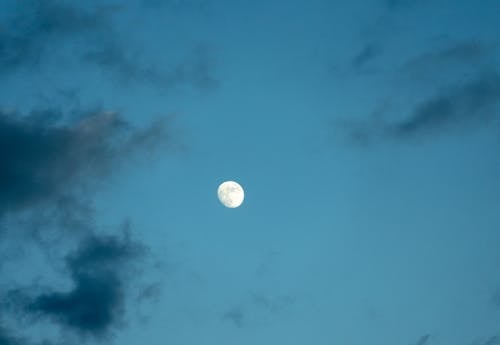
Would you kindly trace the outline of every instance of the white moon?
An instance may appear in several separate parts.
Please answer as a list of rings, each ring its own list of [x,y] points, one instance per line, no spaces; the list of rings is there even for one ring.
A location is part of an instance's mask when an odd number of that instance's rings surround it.
[[[239,207],[242,203],[244,199],[244,191],[242,187],[237,182],[231,181],[226,181],[221,184],[218,188],[218,197],[221,203],[225,206],[229,208],[234,208]]]

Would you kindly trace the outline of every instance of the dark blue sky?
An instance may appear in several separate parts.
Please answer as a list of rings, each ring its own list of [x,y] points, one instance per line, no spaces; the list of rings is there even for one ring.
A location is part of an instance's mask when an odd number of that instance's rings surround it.
[[[211,0],[142,0],[120,1],[4,0],[0,5],[0,345],[118,344],[235,345],[500,345],[500,67],[500,4],[497,0],[235,1]],[[224,180],[237,180],[246,190],[245,202],[237,209],[226,209],[217,201],[217,186]]]

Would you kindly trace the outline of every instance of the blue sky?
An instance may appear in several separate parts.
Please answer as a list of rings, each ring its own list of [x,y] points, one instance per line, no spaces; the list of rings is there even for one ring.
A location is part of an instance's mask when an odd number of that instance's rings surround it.
[[[73,2],[58,0],[6,1],[0,5],[0,274],[0,345],[86,343],[90,344],[265,345],[493,345],[500,344],[500,158],[500,30],[498,1],[455,1],[445,0],[287,1],[155,0]],[[245,188],[246,200],[238,209],[227,209],[217,201],[217,186],[225,180],[236,180]]]

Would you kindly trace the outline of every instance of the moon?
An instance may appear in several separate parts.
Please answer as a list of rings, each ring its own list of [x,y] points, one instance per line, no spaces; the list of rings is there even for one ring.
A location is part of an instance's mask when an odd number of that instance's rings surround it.
[[[229,208],[236,208],[240,206],[243,202],[244,198],[244,191],[240,184],[236,182],[232,181],[226,181],[219,185],[217,192],[218,196],[221,203],[225,206]]]

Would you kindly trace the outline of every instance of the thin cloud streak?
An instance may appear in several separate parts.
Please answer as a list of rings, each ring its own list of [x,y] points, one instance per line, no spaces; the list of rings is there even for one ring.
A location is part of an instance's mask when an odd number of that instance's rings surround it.
[[[477,129],[488,127],[500,120],[500,76],[495,73],[485,73],[477,78],[452,87],[431,97],[417,104],[406,119],[392,122],[381,116],[374,117],[368,121],[352,122],[345,121],[342,126],[347,129],[351,141],[360,144],[367,144],[386,139],[392,139],[402,141],[406,140],[421,139],[438,136],[452,132],[468,133]]]

